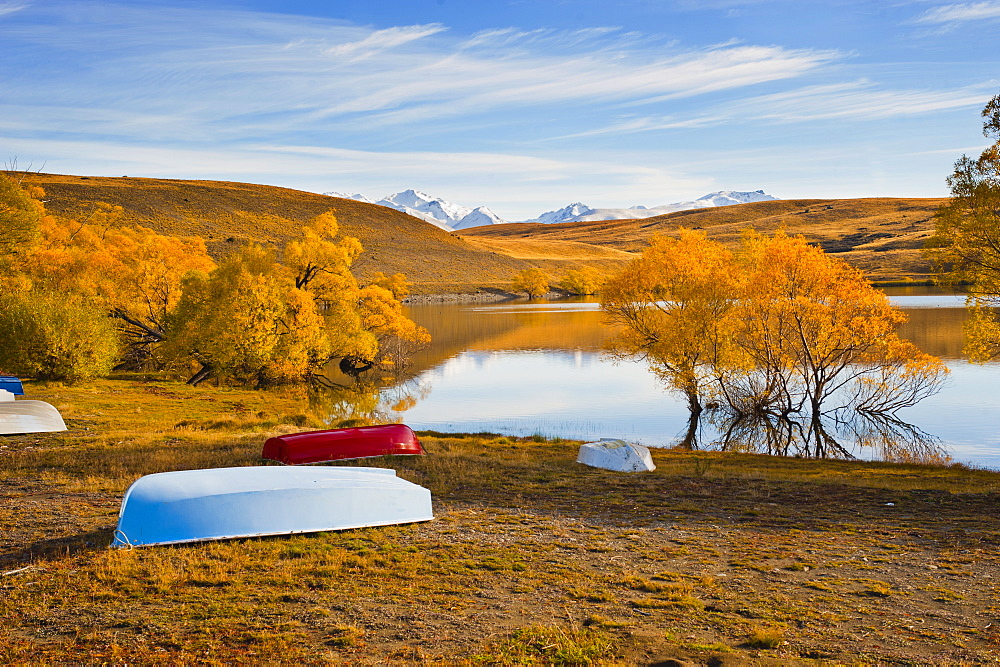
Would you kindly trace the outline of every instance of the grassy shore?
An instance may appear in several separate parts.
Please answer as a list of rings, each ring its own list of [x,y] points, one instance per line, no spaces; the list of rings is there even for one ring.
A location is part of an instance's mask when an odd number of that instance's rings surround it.
[[[0,663],[224,664],[257,662],[386,664],[395,662],[605,664],[894,664],[970,664],[1000,662],[1000,474],[963,468],[793,459],[700,452],[654,451],[655,473],[617,474],[575,464],[578,442],[486,435],[421,434],[429,455],[376,461],[433,491],[436,519],[429,523],[307,535],[125,550],[108,550],[122,493],[140,475],[167,470],[260,464],[260,446],[269,435],[321,426],[302,389],[263,392],[119,378],[78,387],[28,385],[30,397],[50,401],[65,414],[69,432],[0,438]]]

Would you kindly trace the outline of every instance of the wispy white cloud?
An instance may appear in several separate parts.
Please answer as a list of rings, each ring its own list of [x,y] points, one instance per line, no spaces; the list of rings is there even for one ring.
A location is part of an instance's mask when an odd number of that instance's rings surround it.
[[[243,128],[250,135],[263,122],[286,131],[330,130],[331,124],[355,128],[435,121],[454,117],[568,104],[596,109],[623,104],[640,105],[798,77],[840,58],[836,51],[728,44],[689,50],[612,28],[528,31],[500,30],[481,33],[470,38],[450,37],[438,23],[374,30],[327,20],[267,16],[244,12],[116,6],[97,22],[69,25],[80,17],[52,13],[46,25],[22,24],[7,27],[1,36],[53,53],[71,53],[76,66],[32,81],[21,79],[8,98],[65,110],[69,118],[81,107],[102,107],[110,113],[147,114],[161,118],[173,114],[185,128],[184,137],[203,132],[231,136]]]
[[[424,26],[411,26],[395,27],[372,32],[359,41],[337,44],[326,49],[326,53],[334,57],[343,57],[358,60],[377,55],[406,44],[445,31],[445,27],[439,24],[432,24]]]
[[[574,135],[583,136],[706,127],[738,122],[757,122],[786,123],[839,120],[852,121],[871,121],[904,116],[912,116],[961,108],[982,106],[992,95],[988,86],[975,86],[949,90],[879,90],[872,83],[860,82],[811,86],[774,94],[743,99],[737,105],[727,104],[690,117],[665,115],[627,118],[606,127]]]
[[[20,11],[28,7],[28,5],[24,3],[0,2],[0,17]]]
[[[164,146],[116,144],[98,140],[48,139],[27,140],[0,131],[0,144],[13,155],[25,156],[54,172],[117,176],[122,175],[194,179],[232,180],[284,186],[313,191],[351,190],[379,197],[401,189],[401,183],[461,202],[485,203],[507,219],[523,219],[547,209],[555,192],[560,200],[585,199],[600,191],[602,201],[623,206],[641,202],[668,203],[718,186],[711,178],[687,176],[678,170],[660,166],[647,166],[621,156],[593,153],[586,158],[575,155],[564,158],[507,153],[428,151],[371,151],[311,146],[250,143],[222,147],[211,145]]]
[[[994,1],[986,1],[977,3],[943,5],[929,9],[916,19],[915,23],[928,24],[944,24],[1000,18],[1000,2]]]

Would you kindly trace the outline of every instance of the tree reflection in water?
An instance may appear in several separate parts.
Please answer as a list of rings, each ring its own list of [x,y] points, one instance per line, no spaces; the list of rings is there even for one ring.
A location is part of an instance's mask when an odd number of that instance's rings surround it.
[[[393,385],[371,377],[346,378],[339,382],[327,381],[314,384],[309,391],[309,411],[329,428],[343,428],[401,422],[403,413],[427,395],[430,389],[411,378]]]
[[[889,413],[863,411],[850,408],[843,408],[823,414],[816,418],[768,413],[741,413],[723,406],[715,406],[690,420],[680,437],[678,448],[767,454],[780,456],[849,459],[860,458],[910,463],[945,464],[951,461],[940,438],[929,434]]]

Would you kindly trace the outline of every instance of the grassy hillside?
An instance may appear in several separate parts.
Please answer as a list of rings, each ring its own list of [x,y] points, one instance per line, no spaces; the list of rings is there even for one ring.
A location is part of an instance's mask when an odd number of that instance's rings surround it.
[[[527,256],[520,252],[506,253],[501,242],[495,249],[488,240],[469,241],[410,216],[381,206],[278,187],[229,182],[30,174],[26,180],[45,188],[47,209],[55,214],[84,220],[98,201],[124,207],[124,222],[145,226],[163,233],[204,237],[214,257],[222,257],[245,241],[283,246],[304,222],[321,213],[334,208],[345,233],[359,238],[366,250],[354,267],[362,280],[376,271],[390,273],[403,272],[415,283],[414,292],[421,293],[474,291],[480,288],[506,288],[515,272],[531,266],[541,266],[557,277],[570,268],[588,265],[608,270],[621,265],[630,256],[616,249],[569,243],[554,243],[545,257]]]
[[[518,242],[530,244],[577,241],[629,252],[641,251],[652,235],[670,233],[681,227],[704,229],[711,237],[734,243],[748,226],[764,232],[786,229],[790,233],[801,234],[829,252],[836,253],[865,272],[872,280],[928,279],[931,267],[921,254],[922,243],[932,233],[934,212],[947,200],[940,198],[917,199],[871,198],[834,200],[781,200],[679,212],[643,219],[552,224],[526,223],[480,227],[461,231],[466,238],[501,243],[512,255]]]
[[[515,272],[536,265],[558,279],[566,270],[587,265],[611,272],[623,265],[656,234],[668,234],[680,227],[704,229],[714,238],[733,243],[748,226],[767,233],[781,229],[800,234],[864,270],[872,280],[928,279],[931,268],[920,249],[933,228],[933,214],[945,199],[906,199],[782,200],[679,212],[645,219],[571,223],[551,225],[524,223],[478,227],[451,234],[423,221],[382,206],[278,187],[229,182],[30,174],[28,180],[45,188],[48,208],[54,214],[85,219],[97,201],[123,206],[125,222],[149,227],[163,233],[203,236],[213,256],[221,257],[248,240],[281,247],[305,221],[334,208],[345,232],[360,239],[366,251],[356,264],[356,273],[364,280],[376,271],[405,273],[415,284],[415,293],[472,292],[482,289],[506,289]]]

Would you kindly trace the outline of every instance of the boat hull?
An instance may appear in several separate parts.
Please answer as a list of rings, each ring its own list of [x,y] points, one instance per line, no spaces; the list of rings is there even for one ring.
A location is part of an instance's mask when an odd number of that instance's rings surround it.
[[[67,430],[64,420],[58,410],[47,402],[31,400],[5,400],[0,402],[0,435],[11,435],[42,432],[54,432]]]
[[[315,532],[426,521],[433,519],[430,490],[394,476],[396,471],[376,468],[259,466],[182,471],[153,474],[140,478],[124,494],[113,547],[177,544],[226,539]]]
[[[265,442],[262,452],[263,458],[293,465],[390,455],[419,455],[425,453],[413,430],[402,424],[388,424],[384,425],[305,432],[272,437]]]
[[[590,466],[621,472],[643,472],[655,470],[649,450],[643,446],[615,439],[602,439],[601,441],[583,444],[579,450],[577,462]]]
[[[19,378],[12,376],[8,376],[0,375],[0,390],[5,390],[15,395],[24,395],[24,392],[22,384]]]

